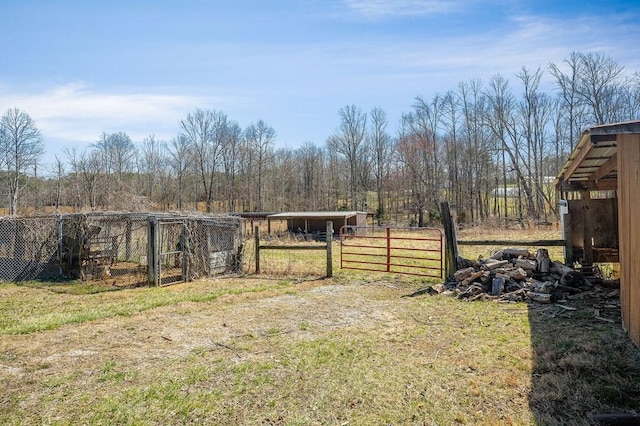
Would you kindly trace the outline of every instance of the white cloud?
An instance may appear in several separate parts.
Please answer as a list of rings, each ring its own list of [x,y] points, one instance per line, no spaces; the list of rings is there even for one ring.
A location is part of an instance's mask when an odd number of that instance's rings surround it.
[[[110,92],[94,90],[81,83],[72,83],[37,92],[33,91],[11,91],[5,86],[0,89],[0,111],[5,111],[10,108],[16,107],[26,112],[35,120],[45,139],[49,138],[74,142],[94,142],[103,131],[109,132],[120,131],[126,132],[135,140],[146,136],[152,133],[167,138],[174,135],[168,133],[170,129],[177,129],[177,122],[190,111],[198,107],[206,108],[211,106],[224,104],[227,100],[193,96],[137,92]]]
[[[416,86],[416,90],[443,91],[454,89],[459,81],[481,77],[485,81],[493,75],[499,73],[510,79],[524,66],[533,69],[540,67],[545,68],[549,62],[561,63],[573,51],[587,52],[592,51],[604,52],[623,65],[631,72],[640,68],[640,47],[633,40],[640,35],[638,28],[626,28],[624,17],[609,17],[621,31],[613,36],[610,31],[597,25],[598,18],[581,17],[560,20],[546,17],[518,15],[506,23],[489,31],[449,38],[425,37],[408,41],[372,41],[370,46],[356,46],[350,54],[352,66],[373,70],[381,78],[393,78],[400,86],[423,79],[422,87]]]

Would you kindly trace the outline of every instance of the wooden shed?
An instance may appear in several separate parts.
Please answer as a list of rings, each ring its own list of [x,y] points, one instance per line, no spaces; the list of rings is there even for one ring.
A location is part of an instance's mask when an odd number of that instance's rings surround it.
[[[599,260],[599,249],[606,249],[610,261],[617,257],[620,264],[620,286],[623,326],[632,340],[640,347],[640,219],[636,215],[640,214],[640,120],[592,127],[584,131],[578,144],[571,154],[557,178],[557,189],[561,191],[570,212],[564,225],[569,234],[565,238],[578,244],[578,254],[585,265]],[[608,190],[611,197],[603,199],[592,199],[592,195],[606,194]],[[576,192],[580,194],[579,200],[569,200]],[[580,238],[572,237],[576,232],[580,233]],[[579,220],[574,220],[571,216],[579,216]]]
[[[286,212],[269,215],[269,219],[287,219],[287,230],[290,232],[309,233],[310,234],[326,232],[326,221],[333,221],[333,230],[337,233],[342,226],[366,226],[367,212],[351,211],[317,211],[313,212]]]

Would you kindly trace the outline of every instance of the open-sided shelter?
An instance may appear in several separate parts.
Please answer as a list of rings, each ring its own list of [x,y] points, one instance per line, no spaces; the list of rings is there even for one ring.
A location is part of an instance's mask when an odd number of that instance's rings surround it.
[[[564,222],[565,238],[571,242],[570,246],[583,264],[595,262],[620,260],[620,285],[623,325],[629,336],[636,344],[640,346],[640,221],[637,216],[640,211],[640,120],[595,126],[584,131],[577,145],[557,177],[556,186],[567,202],[569,213]],[[592,194],[600,194],[609,190],[610,197],[603,199],[592,199]],[[580,200],[569,200],[571,194],[580,193]]]
[[[326,221],[333,221],[333,230],[337,233],[342,226],[366,226],[367,212],[351,211],[318,211],[314,212],[286,212],[269,215],[269,219],[287,219],[287,230],[290,232],[296,232],[314,234],[326,232]]]

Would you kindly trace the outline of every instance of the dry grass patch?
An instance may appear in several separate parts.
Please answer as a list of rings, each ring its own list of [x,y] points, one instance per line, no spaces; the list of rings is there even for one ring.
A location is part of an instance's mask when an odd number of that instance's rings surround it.
[[[387,277],[379,280],[341,273],[335,280],[298,281],[239,278],[202,281],[163,288],[143,288],[85,294],[70,288],[60,293],[60,287],[0,285],[0,298],[11,313],[11,325],[3,328],[0,348],[0,424],[44,423],[49,424],[299,424],[530,424],[539,421],[580,424],[591,409],[585,403],[596,403],[598,408],[622,407],[614,386],[628,396],[638,388],[633,382],[634,366],[624,358],[634,353],[609,323],[576,341],[573,333],[545,335],[542,327],[550,325],[545,311],[533,315],[526,305],[504,305],[493,303],[465,303],[443,296],[404,297],[425,284],[420,281]],[[86,316],[83,321],[62,320],[30,332],[24,323],[45,324],[47,308],[75,318],[80,312],[102,309],[99,317]],[[613,363],[603,361],[602,340],[608,335],[619,353]],[[595,365],[601,371],[606,363],[610,374],[627,382],[584,376]],[[120,314],[122,305],[127,306],[127,315]],[[572,318],[561,318],[566,325]]]

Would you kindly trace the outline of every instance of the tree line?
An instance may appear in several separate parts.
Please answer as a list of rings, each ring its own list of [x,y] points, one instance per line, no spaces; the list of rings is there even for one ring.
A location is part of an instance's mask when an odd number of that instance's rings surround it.
[[[486,84],[477,79],[461,82],[454,88],[428,98],[417,96],[410,110],[393,126],[380,106],[366,112],[354,104],[339,109],[339,124],[323,144],[307,142],[296,148],[276,148],[276,130],[261,119],[244,127],[221,111],[198,108],[179,121],[179,133],[170,140],[159,140],[152,134],[136,145],[125,132],[104,133],[86,149],[67,149],[45,175],[39,169],[44,151],[41,133],[27,113],[13,107],[0,120],[0,169],[6,184],[2,201],[9,214],[38,211],[45,207],[78,211],[130,209],[201,210],[213,212],[361,209],[374,212],[380,221],[408,220],[420,226],[439,216],[439,201],[450,199],[461,222],[480,222],[493,218],[545,221],[556,216],[556,195],[551,183],[586,127],[640,118],[640,72],[626,73],[624,67],[602,53],[573,53],[561,63],[535,69],[523,68],[510,79],[496,73]]]

